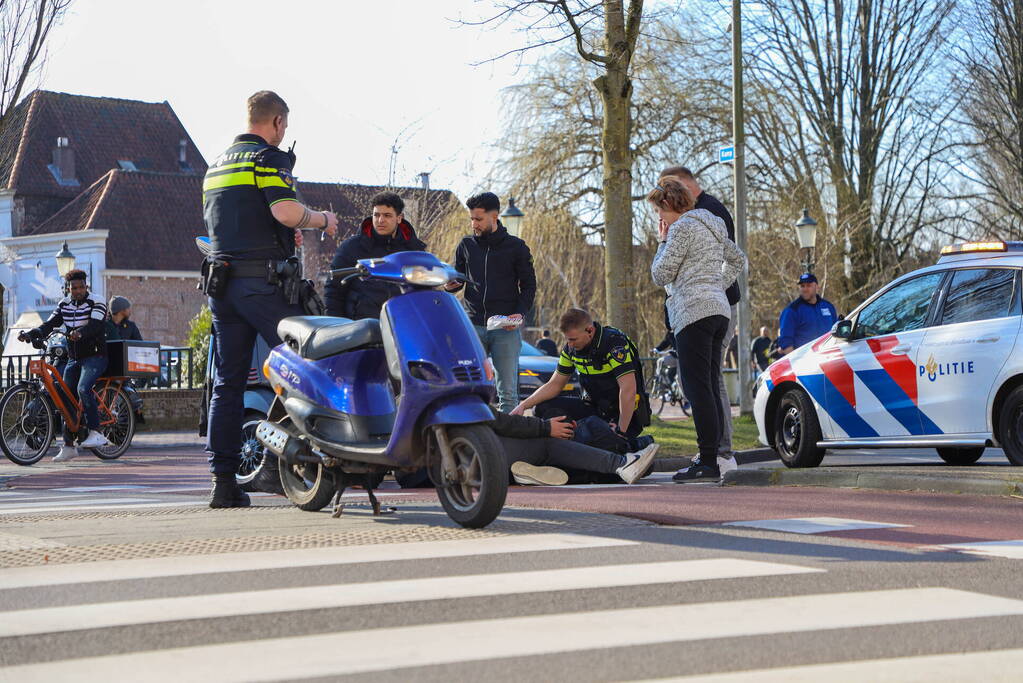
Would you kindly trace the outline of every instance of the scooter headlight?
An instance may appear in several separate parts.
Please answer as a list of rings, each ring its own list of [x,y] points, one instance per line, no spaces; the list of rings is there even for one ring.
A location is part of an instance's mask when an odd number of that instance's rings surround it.
[[[430,267],[419,265],[403,266],[402,273],[405,280],[412,285],[427,286],[441,286],[446,284],[450,279],[446,268],[437,266]]]

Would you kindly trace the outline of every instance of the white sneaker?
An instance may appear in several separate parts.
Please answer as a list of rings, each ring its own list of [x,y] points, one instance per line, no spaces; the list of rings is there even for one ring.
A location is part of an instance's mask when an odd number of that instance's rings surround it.
[[[515,482],[521,485],[535,485],[558,486],[566,484],[569,480],[566,472],[558,468],[546,466],[537,466],[521,461],[516,461],[510,467]]]
[[[717,462],[722,478],[727,472],[738,469],[734,456],[725,457],[717,456]]]
[[[659,448],[659,444],[653,443],[636,453],[625,453],[626,463],[615,471],[622,479],[626,484],[633,484],[641,478],[646,472]]]
[[[98,430],[91,430],[88,436],[80,445],[84,448],[98,448],[112,445],[110,441]]]
[[[67,462],[78,456],[78,452],[76,446],[68,446],[66,445],[61,447],[59,453],[53,458],[53,462]]]

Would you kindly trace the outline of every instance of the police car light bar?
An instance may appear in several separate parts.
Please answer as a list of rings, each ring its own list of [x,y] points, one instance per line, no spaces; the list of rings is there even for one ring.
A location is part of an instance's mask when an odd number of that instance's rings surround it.
[[[941,251],[941,256],[966,253],[989,252],[1004,252],[1008,251],[1008,245],[1003,241],[991,241],[987,242],[973,242],[944,246]]]

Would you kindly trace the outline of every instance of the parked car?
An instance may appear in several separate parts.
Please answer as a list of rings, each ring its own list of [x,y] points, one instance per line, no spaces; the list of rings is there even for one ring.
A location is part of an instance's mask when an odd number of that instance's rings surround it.
[[[521,348],[519,362],[519,396],[520,400],[529,396],[538,388],[547,382],[556,370],[558,363],[558,358],[548,356],[534,346],[523,341]],[[562,396],[580,396],[577,376],[574,372],[572,378],[562,391]]]
[[[789,467],[814,467],[820,463],[827,449],[856,448],[934,448],[948,464],[967,465],[979,459],[987,446],[1000,446],[1012,464],[1023,465],[1023,346],[1020,342],[1023,280],[1023,242],[988,242],[946,246],[936,265],[914,271],[889,283],[834,326],[831,332],[797,349],[769,367],[757,380],[754,409],[761,442],[773,447]]]

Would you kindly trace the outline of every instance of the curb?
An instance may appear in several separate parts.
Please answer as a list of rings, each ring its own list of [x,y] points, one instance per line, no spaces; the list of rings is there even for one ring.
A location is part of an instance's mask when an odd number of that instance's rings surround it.
[[[777,455],[772,448],[758,448],[742,451],[736,451],[734,456],[738,465],[777,460]],[[667,456],[662,458],[655,458],[653,472],[664,472],[675,471],[691,464],[692,456]]]
[[[996,479],[922,475],[916,474],[818,470],[758,469],[741,469],[727,472],[723,478],[722,486],[812,486],[836,488],[856,488],[899,491],[917,491],[979,495],[1012,496],[1023,495],[1023,479]]]

